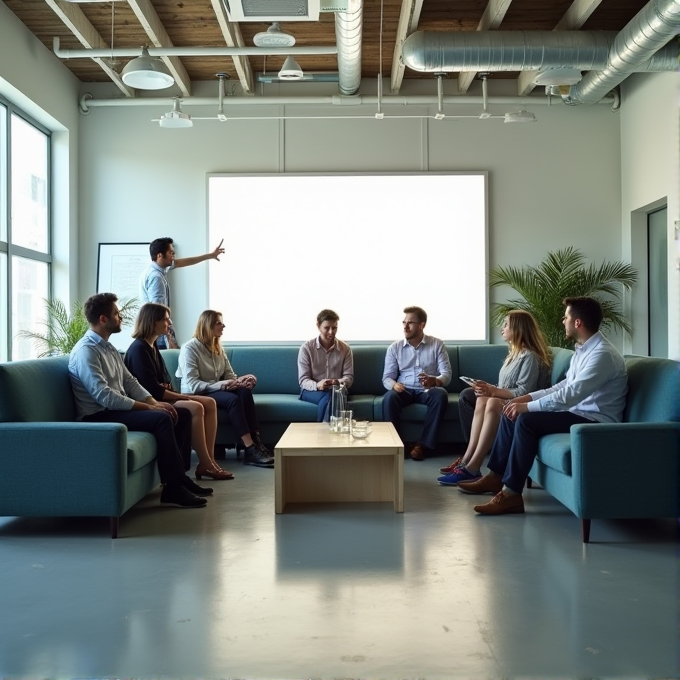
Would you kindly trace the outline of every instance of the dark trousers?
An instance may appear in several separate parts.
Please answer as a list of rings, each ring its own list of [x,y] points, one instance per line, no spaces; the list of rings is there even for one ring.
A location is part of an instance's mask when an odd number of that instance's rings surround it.
[[[391,390],[386,393],[383,400],[383,414],[384,420],[391,422],[399,432],[401,412],[404,407],[414,403],[424,404],[427,408],[422,434],[419,442],[429,449],[436,449],[439,426],[444,415],[448,402],[448,395],[444,387],[433,387],[426,391],[420,390],[406,390],[402,392]]]
[[[593,422],[585,418],[566,411],[560,412],[529,412],[519,415],[514,422],[503,415],[491,451],[488,468],[501,476],[505,486],[517,493],[521,493],[537,454],[539,439],[545,435],[559,433],[568,433],[572,425]]]
[[[131,431],[138,431],[150,433],[155,437],[157,451],[156,460],[161,481],[166,484],[179,484],[184,476],[184,471],[189,469],[191,452],[191,415],[187,409],[177,409],[178,419],[176,424],[167,412],[156,410],[131,411],[106,410],[84,417],[84,421],[91,422],[122,423]]]
[[[258,423],[251,389],[245,388],[239,388],[234,391],[217,391],[206,394],[215,400],[218,408],[226,411],[229,421],[237,435],[240,437],[245,434],[259,431],[259,427]]]
[[[301,389],[300,400],[311,403],[317,404],[317,422],[328,422],[330,416],[331,390],[313,391]]]
[[[473,388],[467,387],[459,395],[458,407],[459,409],[459,417],[461,428],[466,443],[470,442],[471,431],[477,399]]]

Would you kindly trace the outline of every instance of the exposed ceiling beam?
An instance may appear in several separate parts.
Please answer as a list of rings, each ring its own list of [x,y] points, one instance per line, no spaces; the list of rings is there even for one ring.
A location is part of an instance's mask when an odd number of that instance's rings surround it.
[[[402,46],[405,39],[417,28],[423,3],[423,0],[402,0],[402,4],[397,31],[391,71],[391,91],[394,95],[399,92],[403,79],[405,68],[402,59]]]
[[[59,18],[71,31],[84,47],[96,49],[102,49],[108,47],[94,27],[77,5],[69,2],[64,2],[57,0],[45,0],[46,4],[52,9]],[[98,64],[117,86],[126,97],[135,97],[135,91],[124,84],[119,74],[103,58],[93,58],[94,62]]]
[[[505,16],[512,0],[489,0],[488,4],[476,30],[481,31],[494,30],[500,25]],[[477,74],[476,72],[464,72],[459,74],[458,81],[458,89],[460,93],[466,93]]]
[[[173,44],[155,9],[149,0],[128,0],[129,5],[135,14],[150,39],[156,47],[173,47]],[[178,57],[162,57],[184,96],[191,96],[191,84],[189,75]]]
[[[574,0],[565,14],[555,27],[554,31],[576,30],[581,28],[594,11],[600,4],[603,0]],[[518,78],[518,95],[523,96],[528,95],[535,87],[533,80],[536,75],[534,71],[526,71],[521,73]]]
[[[223,34],[226,44],[231,47],[244,47],[245,44],[238,24],[231,22],[226,13],[222,0],[211,0],[212,5],[217,19]],[[252,70],[248,58],[243,56],[235,56],[233,60],[241,85],[244,94],[253,94],[254,88],[254,82]]]

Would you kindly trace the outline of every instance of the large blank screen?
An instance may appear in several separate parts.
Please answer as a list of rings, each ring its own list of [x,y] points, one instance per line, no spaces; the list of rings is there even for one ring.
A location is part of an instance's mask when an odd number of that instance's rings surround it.
[[[325,174],[211,175],[208,179],[209,244],[211,248],[223,238],[226,253],[219,265],[209,267],[209,305],[224,315],[226,341],[300,342],[316,335],[315,317],[322,308],[334,309],[340,316],[338,337],[348,341],[390,341],[401,336],[404,306],[419,305],[429,314],[425,332],[455,343],[488,341],[486,174],[422,174]]]

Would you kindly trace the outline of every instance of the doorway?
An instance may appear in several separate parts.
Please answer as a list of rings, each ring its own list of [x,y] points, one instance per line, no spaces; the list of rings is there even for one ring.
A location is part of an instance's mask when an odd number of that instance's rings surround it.
[[[648,355],[655,357],[668,357],[668,261],[667,238],[667,206],[647,214],[647,224],[648,320]]]

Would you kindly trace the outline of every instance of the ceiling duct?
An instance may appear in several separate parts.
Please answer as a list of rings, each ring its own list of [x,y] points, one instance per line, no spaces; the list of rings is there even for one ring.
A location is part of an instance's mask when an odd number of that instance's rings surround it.
[[[337,12],[335,16],[335,24],[339,80],[339,90],[342,95],[355,95],[359,90],[361,78],[362,33],[363,25],[363,0],[349,0],[347,12]]]
[[[426,72],[449,72],[472,71],[478,72],[527,71],[542,71],[558,68],[569,68],[582,71],[599,70],[607,68],[612,47],[617,38],[616,32],[584,31],[534,31],[496,31],[448,32],[418,31],[409,36],[403,43],[403,60],[405,65],[417,71]],[[639,70],[662,71],[676,70],[678,65],[678,50],[676,46],[670,46],[652,57],[647,65]]]
[[[564,100],[567,104],[591,104],[597,102],[632,73],[643,71],[654,71],[653,64],[658,60],[660,55],[670,51],[675,53],[674,64],[665,70],[678,70],[678,48],[677,43],[664,48],[680,31],[680,0],[652,0],[623,28],[614,41],[609,54],[607,67],[587,74],[579,84],[571,88],[570,93]]]

